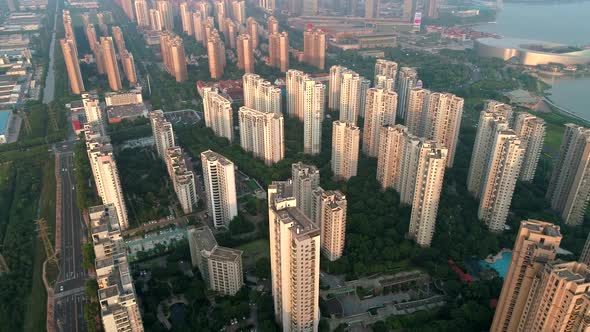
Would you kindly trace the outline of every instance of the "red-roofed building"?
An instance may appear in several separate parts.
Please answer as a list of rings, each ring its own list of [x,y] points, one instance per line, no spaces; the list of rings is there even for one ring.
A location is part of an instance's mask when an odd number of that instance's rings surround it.
[[[474,280],[473,276],[469,275],[471,274],[466,273],[458,266],[456,264],[452,259],[449,259],[448,262],[452,270],[457,273],[458,276],[462,283],[471,284]]]

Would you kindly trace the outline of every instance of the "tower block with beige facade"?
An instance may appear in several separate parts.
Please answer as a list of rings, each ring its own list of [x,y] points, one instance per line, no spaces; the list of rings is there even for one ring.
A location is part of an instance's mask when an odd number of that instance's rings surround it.
[[[237,214],[237,203],[235,183],[235,168],[234,164],[223,156],[210,150],[201,153],[201,159],[205,189],[209,214],[213,220],[213,224],[215,228],[228,227],[230,222]]]
[[[442,144],[430,141],[425,141],[421,146],[417,170],[416,171],[415,184],[410,221],[409,236],[419,245],[423,247],[429,247],[431,243],[435,230],[435,226],[442,187],[448,150],[442,146]]]
[[[247,34],[240,34],[237,39],[237,48],[238,60],[237,67],[243,70],[247,73],[254,73],[254,65],[253,44],[252,37]]]
[[[503,130],[497,132],[493,144],[483,180],[478,216],[487,226],[490,231],[495,232],[502,232],[507,219],[514,191],[524,156],[525,148],[523,143],[512,130]]]
[[[492,156],[491,151],[495,142],[496,132],[509,129],[509,123],[505,113],[500,111],[496,111],[488,105],[480,114],[476,136],[471,159],[467,180],[467,188],[471,195],[478,199],[481,196],[483,187],[484,179],[488,166],[489,160]]]
[[[109,86],[113,91],[117,91],[122,89],[122,86],[119,68],[116,57],[112,37],[101,37],[100,42],[105,68],[108,80]]]
[[[213,130],[214,133],[218,136],[227,138],[230,142],[233,141],[233,112],[231,106],[231,102],[219,94],[217,89],[212,87],[205,87],[203,94],[203,104],[205,125]]]
[[[190,160],[185,158],[182,148],[178,147],[167,148],[165,161],[169,175],[172,181],[173,187],[181,207],[184,213],[187,214],[191,213],[197,204],[198,200],[196,189],[195,179]]]
[[[442,143],[448,150],[447,167],[452,167],[453,165],[461,122],[464,102],[463,98],[461,98],[449,93],[434,93],[430,95],[428,106],[427,119],[424,128],[425,128],[424,137],[431,140]]]
[[[313,198],[312,193],[319,187],[320,181],[320,175],[319,170],[316,166],[303,164],[302,162],[292,164],[293,195],[296,199],[298,208],[307,216],[313,220],[314,217],[312,212]]]
[[[495,332],[507,332],[518,331],[521,318],[527,306],[529,294],[535,283],[535,277],[543,271],[547,263],[554,260],[562,238],[559,227],[548,222],[533,220],[526,220],[521,222],[513,250],[510,266],[506,275],[490,331]]]
[[[590,194],[590,185],[588,185],[590,178],[590,129],[585,128],[574,124],[566,124],[559,155],[554,168],[546,195],[553,209],[559,211],[566,224],[574,226],[582,224],[583,219]]]
[[[124,73],[127,80],[131,86],[135,86],[137,83],[137,78],[135,68],[134,59],[132,54],[126,50],[125,50],[120,53],[120,57],[122,64]]]
[[[514,128],[517,135],[522,139],[526,146],[526,150],[520,174],[519,179],[523,181],[532,181],[534,177],[543,147],[545,135],[545,120],[528,113],[519,113],[516,118]]]
[[[225,49],[225,45],[221,40],[218,32],[214,29],[214,33],[204,39],[206,43],[208,56],[209,68],[211,78],[216,79],[220,79],[223,75],[226,64]]]
[[[287,32],[279,32],[269,34],[269,65],[272,67],[279,68],[281,72],[286,73],[289,69],[289,37]]]
[[[535,278],[528,296],[527,302],[519,323],[519,331],[535,332],[552,331],[585,331],[590,329],[590,323],[588,319],[590,312],[590,295],[588,291],[590,287],[590,270],[586,264],[575,262],[549,262]]]
[[[304,62],[321,70],[325,69],[326,38],[326,34],[321,30],[313,30],[309,29],[303,32],[304,44]]]
[[[238,114],[240,133],[240,144],[245,151],[252,152],[254,156],[263,160],[269,166],[278,162],[284,158],[284,122],[282,114],[272,113],[267,113],[242,106],[239,110]]]
[[[332,261],[339,259],[342,255],[344,249],[346,230],[346,221],[347,201],[345,195],[339,191],[325,191],[320,187],[313,191],[312,208],[312,219],[316,225],[321,229],[321,249],[325,257]]]
[[[288,181],[279,182],[275,181],[268,189],[271,280],[272,294],[274,302],[275,319],[284,332],[307,331],[318,331],[319,319],[319,286],[320,264],[320,228],[301,212],[296,206],[296,201],[292,193],[292,186]]]
[[[304,153],[312,155],[316,155],[321,152],[322,132],[322,126],[324,117],[325,105],[325,92],[326,88],[324,84],[316,82],[307,78],[303,83],[303,95],[299,95],[300,98],[298,107],[302,107],[296,111],[303,111],[302,113],[304,126]]]
[[[339,179],[347,180],[356,175],[357,173],[360,135],[360,129],[353,124],[337,121],[333,121],[332,132],[332,151],[331,166],[334,176]]]
[[[181,37],[171,32],[160,34],[160,44],[163,62],[167,72],[174,77],[177,82],[185,82],[188,78],[186,59],[183,41]]]
[[[243,76],[243,83],[244,106],[266,113],[271,113],[282,114],[281,109],[281,105],[282,93],[280,88],[272,84],[268,81],[255,74],[250,74],[248,73]]]
[[[234,296],[243,286],[242,251],[230,248],[219,246],[211,230],[208,226],[195,228],[193,227],[188,229],[188,236],[192,265],[198,267],[202,277],[208,288],[227,296]]]
[[[83,80],[79,64],[77,49],[75,43],[74,39],[60,39],[60,43],[62,50],[68,76],[70,87],[71,93],[78,95],[85,91]]]
[[[382,59],[376,59],[375,70],[374,83],[376,88],[380,88],[392,91],[395,89],[395,85],[398,74],[398,64],[393,61]]]
[[[156,150],[161,159],[165,161],[167,154],[167,150],[175,146],[176,146],[175,141],[173,128],[171,123],[167,121],[162,110],[153,110],[149,115]]]
[[[372,88],[368,90],[366,97],[364,129],[363,132],[363,140],[362,149],[365,154],[372,157],[377,157],[378,155],[380,144],[380,131],[383,126],[394,125],[395,121],[397,105],[397,95],[395,92],[382,89]]]

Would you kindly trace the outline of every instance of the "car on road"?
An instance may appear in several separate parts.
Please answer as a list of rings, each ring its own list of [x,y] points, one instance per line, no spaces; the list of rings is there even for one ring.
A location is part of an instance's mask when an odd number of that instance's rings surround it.
[[[61,293],[64,289],[64,287],[62,284],[59,289]]]

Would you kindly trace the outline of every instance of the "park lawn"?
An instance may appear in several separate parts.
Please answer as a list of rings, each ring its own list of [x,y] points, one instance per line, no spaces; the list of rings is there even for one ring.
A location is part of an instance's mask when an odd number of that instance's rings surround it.
[[[251,268],[255,266],[256,261],[261,258],[270,258],[270,247],[268,239],[259,239],[254,241],[246,243],[236,248],[244,252],[244,266]]]
[[[45,252],[42,240],[38,239],[34,243],[34,260],[31,292],[25,319],[25,331],[40,331],[45,330],[46,324],[46,309],[47,295],[42,278],[43,263],[45,260]],[[55,235],[55,220],[56,202],[55,197],[56,191],[55,166],[54,159],[50,158],[43,167],[43,181],[40,202],[40,217],[45,218],[50,230],[50,238],[54,243]]]
[[[544,145],[544,149],[549,155],[556,156],[559,151],[561,143],[564,130],[564,126],[550,123],[548,123],[546,127],[546,133]]]

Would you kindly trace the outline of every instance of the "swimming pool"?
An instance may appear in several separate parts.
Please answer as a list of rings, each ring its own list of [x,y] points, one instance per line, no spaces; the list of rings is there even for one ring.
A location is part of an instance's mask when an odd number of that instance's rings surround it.
[[[512,252],[504,251],[506,252],[502,252],[502,258],[497,260],[493,263],[489,263],[484,260],[481,260],[480,263],[481,266],[491,268],[498,272],[499,275],[504,279],[508,271],[509,267],[512,257]]]

